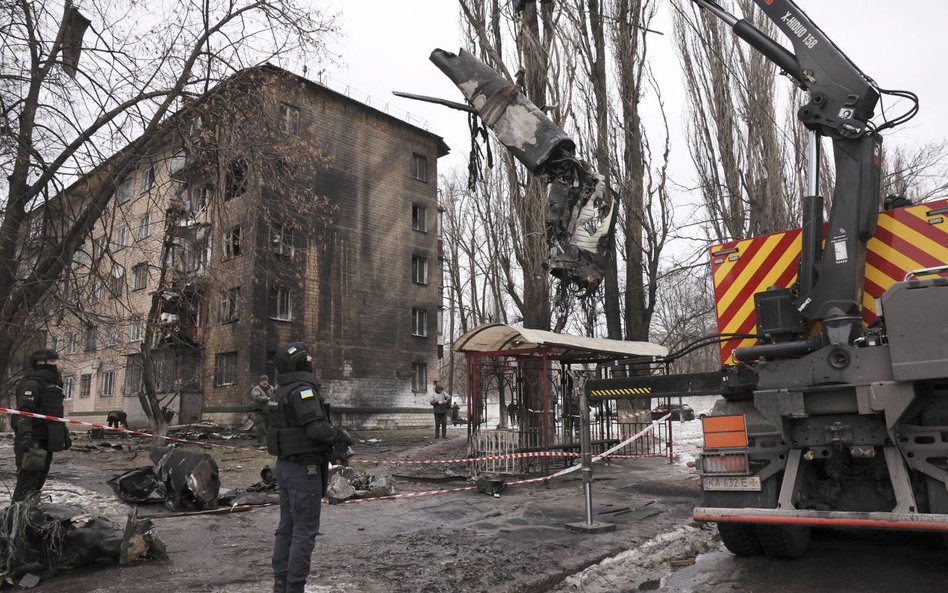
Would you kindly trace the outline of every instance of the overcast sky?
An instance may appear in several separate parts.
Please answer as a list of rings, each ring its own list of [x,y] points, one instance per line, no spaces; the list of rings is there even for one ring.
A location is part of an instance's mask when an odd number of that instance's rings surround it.
[[[445,138],[453,153],[439,162],[441,171],[465,164],[469,145],[465,115],[454,110],[392,96],[393,89],[463,101],[459,91],[427,58],[436,46],[454,52],[461,46],[457,3],[453,0],[332,0],[327,4],[338,12],[342,36],[333,46],[346,66],[329,68],[330,85],[339,90],[348,86],[356,98],[369,98],[374,108],[388,106],[390,114],[403,118],[410,112],[413,124],[424,120],[428,129]],[[948,2],[933,0],[911,0],[897,3],[890,0],[797,0],[798,4],[853,62],[883,88],[912,90],[920,96],[921,112],[912,122],[887,133],[886,144],[937,142],[948,136],[948,79],[945,62],[948,51]],[[666,35],[652,35],[650,53],[656,70],[661,73],[663,90],[671,124],[680,126],[686,116],[680,71],[669,26],[669,0],[662,0],[661,21],[655,26]],[[687,151],[679,139],[672,147],[680,163],[688,162]],[[895,106],[890,100],[885,103],[890,117],[899,113],[904,106]],[[675,169],[687,177],[687,168],[680,164]],[[688,179],[677,180],[688,185]]]

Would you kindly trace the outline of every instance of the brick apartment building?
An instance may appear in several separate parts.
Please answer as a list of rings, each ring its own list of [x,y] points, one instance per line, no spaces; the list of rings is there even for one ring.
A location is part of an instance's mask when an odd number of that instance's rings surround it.
[[[441,303],[441,270],[438,230],[437,161],[448,149],[440,137],[325,87],[270,65],[242,71],[168,120],[160,151],[143,157],[134,173],[116,183],[114,199],[84,247],[76,255],[46,328],[47,344],[60,352],[70,415],[101,420],[110,409],[126,409],[133,424],[145,419],[137,396],[142,388],[142,343],[152,344],[155,384],[164,404],[180,423],[208,419],[229,423],[242,423],[248,405],[247,394],[261,373],[274,378],[273,358],[280,345],[303,339],[314,349],[314,364],[336,421],[363,428],[430,423],[426,392],[437,370]],[[68,217],[69,204],[79,198],[67,191],[45,207],[45,216],[35,216],[31,239],[42,238],[45,218]]]

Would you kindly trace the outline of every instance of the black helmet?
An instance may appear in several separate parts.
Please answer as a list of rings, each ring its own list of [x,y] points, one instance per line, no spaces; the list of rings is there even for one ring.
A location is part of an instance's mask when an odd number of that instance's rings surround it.
[[[54,361],[60,359],[56,351],[49,349],[39,349],[30,354],[30,367],[36,369],[37,369],[49,366],[55,366],[55,361],[50,365],[38,365],[39,361],[44,360],[52,360]]]
[[[309,346],[303,342],[292,342],[278,352],[275,358],[275,365],[278,372],[283,373],[297,371],[312,371],[312,366],[310,358],[311,354]]]

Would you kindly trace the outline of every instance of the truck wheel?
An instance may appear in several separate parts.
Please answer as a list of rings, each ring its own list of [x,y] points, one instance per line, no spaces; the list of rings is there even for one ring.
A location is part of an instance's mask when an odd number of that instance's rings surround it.
[[[723,522],[718,524],[718,531],[723,543],[729,552],[737,556],[754,556],[762,554],[763,550],[757,534],[753,525],[739,523]]]
[[[802,557],[805,553],[809,543],[811,527],[805,526],[788,526],[758,525],[756,529],[759,541],[766,555],[776,558],[793,559]]]

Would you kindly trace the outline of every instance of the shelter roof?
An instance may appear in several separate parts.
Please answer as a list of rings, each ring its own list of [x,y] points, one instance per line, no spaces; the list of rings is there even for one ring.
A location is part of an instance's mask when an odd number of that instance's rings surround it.
[[[501,356],[544,357],[564,362],[603,362],[628,358],[665,356],[668,352],[666,347],[650,342],[613,340],[609,339],[584,337],[524,328],[504,324],[494,323],[473,328],[455,340],[453,344],[454,351],[459,352]]]

